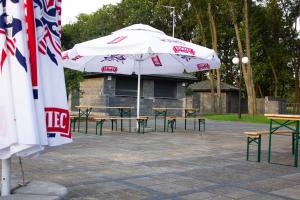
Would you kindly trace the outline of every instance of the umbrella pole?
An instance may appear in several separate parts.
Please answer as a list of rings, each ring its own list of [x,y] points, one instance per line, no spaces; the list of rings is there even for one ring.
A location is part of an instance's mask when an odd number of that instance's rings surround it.
[[[137,99],[137,117],[141,116],[140,115],[140,84],[141,78],[140,80],[141,76],[142,75],[138,74],[138,84]]]
[[[137,96],[137,118],[139,118],[140,114],[140,84],[141,78],[140,69],[141,61],[138,61],[138,81]],[[139,124],[137,121],[137,131],[139,128]]]
[[[3,159],[2,162],[2,170],[1,187],[1,196],[6,196],[10,195],[11,183],[11,158],[7,158],[9,159]]]

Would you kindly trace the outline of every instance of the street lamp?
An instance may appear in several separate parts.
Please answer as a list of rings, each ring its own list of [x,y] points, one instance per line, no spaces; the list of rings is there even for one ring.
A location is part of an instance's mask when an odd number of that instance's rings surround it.
[[[240,70],[239,79],[239,99],[238,114],[238,118],[242,119],[241,118],[241,93],[242,77],[242,70],[241,68],[242,64],[247,64],[249,60],[248,57],[243,57],[241,61],[240,60],[238,57],[235,57],[232,59],[232,63],[236,65],[239,65],[239,72]]]
[[[174,38],[175,34],[175,7],[171,6],[167,6],[163,5],[162,7],[164,7],[172,10],[173,24],[172,31],[172,35]]]

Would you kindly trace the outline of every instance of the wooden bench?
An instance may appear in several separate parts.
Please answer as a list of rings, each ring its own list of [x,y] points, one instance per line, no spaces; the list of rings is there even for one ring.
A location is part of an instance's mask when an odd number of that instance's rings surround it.
[[[70,128],[74,128],[71,130],[75,131],[76,122],[78,121],[78,115],[76,114],[70,114],[69,119],[70,117]]]
[[[255,143],[253,144],[257,144],[258,148],[257,153],[257,162],[260,162],[261,158],[261,137],[264,135],[269,135],[269,131],[253,131],[249,132],[244,132],[244,133],[247,137],[247,154],[246,158],[248,162],[249,158],[249,156],[250,144]],[[292,151],[294,155],[295,134],[295,132],[291,130],[277,130],[272,133],[272,134],[285,135],[292,136]]]
[[[176,130],[176,121],[177,119],[181,119],[185,120],[185,130],[187,129],[187,125],[186,121],[189,120],[194,120],[194,130],[196,130],[196,121],[198,121],[198,130],[201,131],[201,125],[203,125],[203,131],[205,131],[205,118],[199,117],[181,117],[171,116],[167,116],[167,132],[170,126],[172,132],[174,131],[174,127]]]
[[[128,117],[110,116],[104,116],[100,117],[93,117],[92,119],[96,121],[96,136],[98,133],[98,127],[100,131],[99,135],[102,135],[102,131],[103,127],[105,121],[109,120],[111,121],[112,129],[113,131],[114,129],[114,123],[116,126],[116,131],[117,129],[117,121],[120,120],[137,120],[138,124],[138,133],[141,133],[141,129],[142,127],[142,132],[144,135],[144,131],[148,118],[149,117],[141,117],[143,116],[137,117]],[[131,132],[131,121],[129,124],[129,129]],[[123,131],[122,129],[121,127],[121,131]]]

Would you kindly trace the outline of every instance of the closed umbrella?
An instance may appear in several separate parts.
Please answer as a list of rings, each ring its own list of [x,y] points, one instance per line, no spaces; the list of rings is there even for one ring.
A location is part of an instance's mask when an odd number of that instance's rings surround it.
[[[141,24],[136,24],[131,26],[124,28],[114,32],[110,35],[77,44],[70,50],[63,53],[63,63],[65,67],[81,71],[90,72],[125,74],[134,74],[138,75],[137,104],[137,115],[139,118],[140,98],[140,76],[144,74],[161,74],[191,72],[207,70],[219,68],[220,61],[214,50],[175,38],[168,36],[163,32],[150,26]]]
[[[11,1],[0,1],[0,91],[1,95],[0,102],[0,158],[2,161],[2,196],[10,195],[10,158],[15,155],[22,156],[27,156],[38,153],[46,146],[54,146],[72,142],[69,121],[69,116],[60,48],[60,26],[61,0],[54,0],[47,3],[41,0],[33,1],[26,1],[25,7],[25,0]]]

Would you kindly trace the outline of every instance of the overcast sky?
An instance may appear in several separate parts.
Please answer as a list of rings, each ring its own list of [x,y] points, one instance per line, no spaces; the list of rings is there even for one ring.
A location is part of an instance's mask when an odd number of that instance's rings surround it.
[[[63,25],[67,23],[76,21],[76,16],[77,16],[81,13],[85,13],[89,14],[92,12],[94,12],[106,4],[115,4],[121,1],[119,0],[85,0],[81,1],[77,0],[62,0],[62,23]]]

